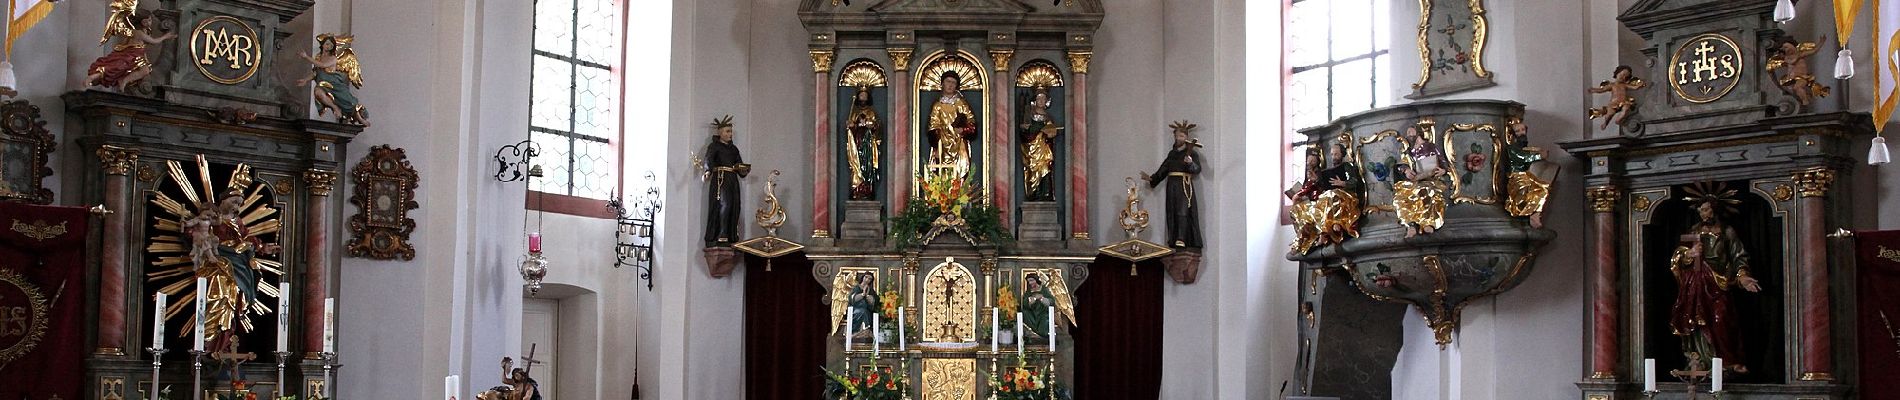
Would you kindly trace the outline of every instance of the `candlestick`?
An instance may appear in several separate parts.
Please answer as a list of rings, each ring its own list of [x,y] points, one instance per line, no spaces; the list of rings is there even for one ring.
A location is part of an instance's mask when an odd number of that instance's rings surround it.
[[[206,278],[200,277],[196,279],[195,301],[194,336],[193,351],[204,352],[206,317]]]
[[[201,387],[202,379],[202,366],[201,357],[207,353],[200,348],[191,351],[193,368],[193,382],[192,399],[197,400],[201,400],[203,395],[203,391]],[[202,347],[202,341],[199,346]]]
[[[1644,361],[1644,391],[1647,392],[1653,393],[1657,392],[1656,374],[1656,360],[1652,358],[1646,358]]]
[[[278,316],[277,337],[277,345],[276,350],[279,352],[288,352],[289,327],[290,315],[289,311],[290,297],[290,284],[287,282],[280,282],[278,286],[278,305],[277,312]]]
[[[1719,393],[1723,391],[1724,381],[1724,376],[1723,359],[1720,357],[1713,357],[1711,367],[1711,393]]]
[[[1023,314],[1020,312],[1016,312],[1015,329],[1016,338],[1015,343],[1017,348],[1016,350],[1020,357],[1024,350],[1025,335],[1023,335]]]
[[[335,298],[325,298],[324,307],[324,315],[323,319],[324,329],[324,334],[323,353],[335,353]]]
[[[998,350],[998,339],[1001,335],[1000,328],[1000,310],[993,308],[992,311],[992,339],[990,349],[991,353],[996,353]]]
[[[167,350],[160,346],[156,346],[146,349],[152,356],[152,379],[151,377],[152,388],[147,397],[148,400],[159,400],[160,371],[162,366],[162,360],[161,355]]]
[[[529,241],[529,253],[540,253],[542,249],[542,238],[541,233],[537,232],[528,233]]]
[[[1054,306],[1048,306],[1048,315],[1049,328],[1047,332],[1049,348],[1049,352],[1053,354],[1056,350],[1056,317]]]
[[[277,381],[275,389],[276,393],[272,398],[281,398],[285,396],[285,382],[284,377],[285,373],[286,363],[292,353],[281,350],[273,353],[277,356],[277,362],[276,366],[277,372]]]
[[[152,334],[152,349],[162,349],[165,347],[164,340],[165,340],[163,331],[167,296],[164,292],[157,292],[155,295],[155,305],[151,313],[153,317]]]

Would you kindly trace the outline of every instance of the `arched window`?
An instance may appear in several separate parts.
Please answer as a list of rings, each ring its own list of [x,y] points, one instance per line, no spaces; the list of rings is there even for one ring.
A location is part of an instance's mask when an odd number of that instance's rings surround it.
[[[622,92],[619,68],[623,55],[620,37],[624,24],[621,0],[535,0],[530,103],[530,137],[541,151],[534,164],[542,166],[545,176],[531,180],[530,189],[543,194],[604,201],[614,195],[619,187],[619,153],[615,147],[621,138],[620,97]]]

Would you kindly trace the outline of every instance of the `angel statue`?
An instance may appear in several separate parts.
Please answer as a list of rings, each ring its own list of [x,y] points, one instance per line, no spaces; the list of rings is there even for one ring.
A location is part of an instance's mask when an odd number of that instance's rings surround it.
[[[1817,45],[1813,42],[1798,42],[1790,36],[1782,35],[1771,39],[1772,46],[1769,52],[1770,56],[1765,67],[1771,74],[1779,86],[1794,96],[1800,105],[1807,106],[1814,98],[1827,96],[1831,88],[1817,83],[1808,64],[1808,59],[1817,52]],[[1786,69],[1781,73],[1775,72]]]
[[[1050,315],[1051,307],[1068,318],[1072,326],[1075,322],[1074,317],[1073,304],[1065,284],[1057,279],[1046,282],[1044,273],[1025,273],[1025,283],[1021,306],[1026,337],[1040,338],[1045,341],[1055,333],[1050,331],[1050,318],[1056,317]]]
[[[146,56],[146,48],[177,37],[176,33],[167,33],[157,36],[151,35],[159,19],[152,12],[137,9],[138,0],[112,0],[109,6],[111,13],[108,18],[99,44],[103,45],[115,38],[120,38],[110,53],[95,60],[89,67],[85,83],[87,87],[98,86],[114,88],[122,92],[132,85],[140,82],[152,72],[153,62]]]
[[[1605,129],[1610,123],[1622,124],[1636,108],[1637,103],[1635,98],[1628,91],[1642,89],[1648,86],[1647,82],[1633,76],[1633,69],[1627,65],[1620,65],[1614,69],[1612,80],[1600,82],[1596,87],[1592,87],[1588,91],[1595,94],[1609,93],[1611,97],[1610,101],[1605,105],[1587,110],[1590,119],[1604,118],[1598,129]]]
[[[1405,237],[1413,237],[1419,234],[1430,234],[1443,225],[1446,205],[1445,191],[1448,186],[1448,175],[1443,166],[1448,164],[1442,151],[1429,137],[1432,123],[1429,119],[1407,128],[1403,135],[1406,148],[1404,152],[1406,162],[1398,166],[1398,174],[1403,179],[1395,183],[1393,204],[1399,221],[1408,229]]]
[[[256,301],[259,267],[258,255],[275,255],[279,250],[278,245],[264,243],[243,220],[247,197],[245,192],[252,183],[245,166],[240,165],[240,171],[234,174],[228,191],[212,205],[201,206],[201,212],[181,223],[189,238],[191,260],[197,277],[206,278],[206,305],[204,331],[215,333],[208,348],[223,350],[234,342],[237,329],[249,330],[251,325],[248,313]]]
[[[1053,186],[1049,180],[1054,162],[1054,150],[1052,142],[1064,127],[1050,116],[1048,111],[1052,104],[1047,87],[1038,85],[1034,90],[1033,98],[1026,103],[1027,121],[1021,125],[1020,135],[1023,142],[1023,157],[1026,190],[1025,199],[1032,201],[1053,201]]]
[[[312,64],[312,73],[299,81],[297,85],[301,87],[315,81],[316,87],[313,96],[319,105],[318,112],[322,116],[327,110],[336,112],[339,122],[369,126],[367,108],[359,103],[353,90],[361,88],[363,80],[358,60],[351,47],[353,35],[340,35],[322,34],[317,36],[320,51],[313,57],[305,52],[298,55]]]
[[[1706,363],[1719,356],[1726,363],[1720,367],[1739,373],[1747,373],[1740,329],[1736,322],[1730,293],[1737,290],[1755,293],[1762,290],[1761,283],[1750,274],[1750,260],[1736,229],[1724,223],[1721,217],[1723,213],[1733,214],[1740,201],[1732,197],[1738,192],[1719,185],[1700,184],[1684,189],[1690,195],[1683,199],[1693,205],[1699,221],[1683,235],[1670,260],[1670,270],[1678,286],[1669,322],[1672,331],[1681,338],[1684,354],[1694,363]]]
[[[855,337],[867,335],[874,322],[873,317],[880,308],[880,299],[876,290],[875,275],[870,272],[860,272],[855,274],[841,273],[834,282],[830,299],[832,322],[832,334],[837,333],[838,328],[844,325],[848,313],[851,326],[847,327],[846,334]]]

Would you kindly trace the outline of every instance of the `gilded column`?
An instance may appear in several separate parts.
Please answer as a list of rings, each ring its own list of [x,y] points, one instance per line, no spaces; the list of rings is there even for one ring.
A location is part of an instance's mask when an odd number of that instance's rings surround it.
[[[328,267],[327,256],[330,251],[329,228],[327,212],[330,208],[330,197],[337,174],[333,171],[318,169],[305,170],[303,178],[308,186],[309,200],[306,212],[305,270],[301,290],[303,305],[303,343],[307,359],[319,359],[317,354],[323,347],[323,312],[325,299],[329,292],[327,286]]]
[[[1012,140],[1015,134],[1010,90],[1013,79],[1011,75],[1011,60],[1015,51],[1011,49],[991,49],[990,54],[995,67],[992,79],[993,95],[989,96],[992,100],[992,140],[990,144],[990,158],[992,203],[999,209],[1001,226],[1011,227],[1010,220],[1012,216],[1014,177],[1018,176],[1014,155]]]
[[[1072,71],[1072,82],[1069,101],[1070,112],[1068,136],[1070,140],[1070,156],[1068,161],[1071,174],[1071,210],[1070,215],[1072,238],[1085,240],[1089,239],[1088,176],[1089,154],[1087,150],[1088,136],[1087,124],[1088,120],[1087,107],[1088,92],[1087,79],[1092,50],[1071,50],[1066,54]]]
[[[1835,177],[1835,172],[1825,168],[1814,168],[1795,173],[1793,179],[1799,188],[1799,242],[1802,250],[1797,261],[1803,296],[1801,330],[1802,356],[1800,381],[1832,381],[1831,333],[1829,279],[1825,233],[1826,205],[1825,197]]]
[[[103,207],[111,212],[103,216],[101,261],[99,271],[100,287],[98,333],[95,354],[104,355],[123,355],[126,344],[126,277],[127,273],[126,252],[130,240],[125,221],[126,215],[131,215],[126,200],[130,189],[131,180],[128,174],[136,164],[140,151],[103,144],[96,150],[104,175],[104,190]],[[153,310],[155,316],[159,311]]]
[[[814,140],[812,222],[812,239],[830,238],[832,180],[835,173],[831,166],[834,161],[831,155],[832,143],[830,139],[831,119],[831,109],[833,93],[829,80],[834,54],[832,50],[810,50],[813,69],[815,113]]]
[[[888,185],[893,212],[906,208],[913,182],[911,169],[913,157],[911,150],[912,127],[911,118],[911,107],[913,91],[912,77],[908,70],[913,50],[909,48],[888,48],[888,52],[893,70],[891,90],[891,135],[887,136],[887,141],[892,146],[889,160],[890,172],[886,180]]]
[[[1594,255],[1593,335],[1590,379],[1616,380],[1617,357],[1619,352],[1618,322],[1620,318],[1617,273],[1619,268],[1616,235],[1616,210],[1621,194],[1617,187],[1607,185],[1588,188],[1586,192],[1593,212],[1594,235],[1591,245]]]

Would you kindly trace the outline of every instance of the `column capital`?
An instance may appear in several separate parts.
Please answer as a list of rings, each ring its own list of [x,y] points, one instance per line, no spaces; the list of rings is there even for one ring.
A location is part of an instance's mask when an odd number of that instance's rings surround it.
[[[1834,171],[1822,166],[1793,173],[1793,180],[1799,187],[1798,193],[1802,197],[1825,197],[1836,176]]]
[[[1587,188],[1586,194],[1590,202],[1592,211],[1599,213],[1608,213],[1614,211],[1620,196],[1620,189],[1612,185],[1605,185]]]
[[[893,71],[908,71],[910,60],[914,50],[909,48],[887,48],[887,52],[890,57]]]
[[[123,148],[111,145],[102,145],[95,151],[100,160],[103,171],[108,175],[126,175],[137,160],[140,154],[140,150],[136,149]]]
[[[1089,69],[1089,64],[1092,57],[1092,50],[1069,50],[1067,53],[1067,58],[1070,64],[1072,71],[1077,74],[1087,74]]]
[[[994,49],[990,49],[989,53],[993,60],[995,72],[1009,72],[1011,61],[1015,53],[1015,49],[999,48]]]
[[[835,54],[833,50],[810,50],[809,52],[812,62],[814,73],[829,73],[832,67],[833,59]]]
[[[337,174],[333,171],[318,169],[310,169],[305,171],[303,178],[309,184],[309,188],[312,194],[318,196],[326,196],[330,195],[333,189]]]

